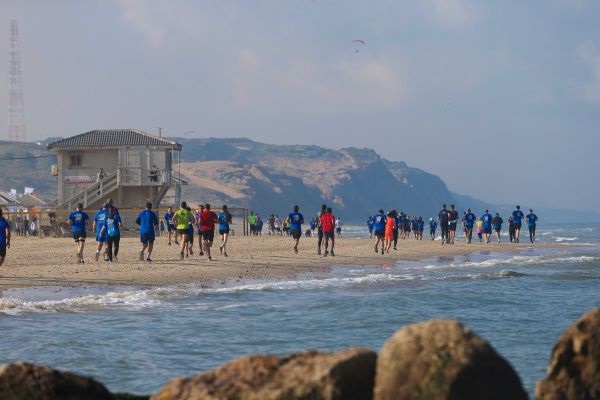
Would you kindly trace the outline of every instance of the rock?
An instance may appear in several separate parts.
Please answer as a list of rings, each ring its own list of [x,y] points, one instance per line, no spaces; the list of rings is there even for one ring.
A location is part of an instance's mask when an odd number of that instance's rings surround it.
[[[7,400],[49,400],[53,399],[74,400],[82,399],[91,400],[112,400],[113,396],[103,385],[91,378],[78,376],[71,373],[58,371],[45,366],[20,362],[13,364],[0,365],[0,399]]]
[[[566,330],[555,345],[553,349],[546,377],[538,383],[536,390],[537,400],[552,400],[556,399],[567,400],[583,400],[600,399],[600,307],[586,313],[581,319]]]
[[[377,361],[374,400],[426,399],[430,400],[445,399],[477,400],[484,399],[496,399],[519,400],[528,398],[520,379],[509,363],[505,360],[485,341],[455,320],[434,320],[423,323],[410,325],[398,331],[384,344]]]
[[[376,354],[370,350],[358,348],[352,348],[340,352],[328,354],[309,351],[282,357],[263,355],[247,356],[234,360],[215,370],[193,377],[176,379],[166,384],[158,393],[151,397],[152,400],[188,399],[233,400],[237,399],[252,400],[305,399],[317,400],[322,399],[372,399]]]

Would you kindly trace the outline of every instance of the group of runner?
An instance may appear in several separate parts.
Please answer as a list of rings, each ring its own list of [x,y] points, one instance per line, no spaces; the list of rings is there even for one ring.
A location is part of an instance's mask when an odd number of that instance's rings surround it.
[[[197,212],[193,213],[184,200],[176,212],[170,206],[164,217],[167,225],[169,246],[173,237],[175,244],[180,244],[180,260],[193,254],[194,225],[198,229],[200,255],[206,254],[209,260],[213,260],[210,252],[214,239],[215,224],[219,223],[219,233],[221,237],[220,253],[227,257],[226,246],[232,217],[224,204],[221,211],[217,214],[211,211],[210,204],[203,204]],[[95,234],[96,244],[95,260],[98,261],[104,246],[103,259],[109,262],[118,261],[118,255],[121,232],[124,228],[118,209],[114,205],[110,198],[94,216],[92,230]],[[156,238],[155,232],[159,224],[159,219],[157,215],[152,209],[152,205],[149,201],[145,206],[145,210],[139,213],[135,221],[139,225],[141,246],[139,254],[139,261],[152,262],[151,256]],[[84,263],[83,254],[86,237],[86,225],[90,217],[83,209],[83,204],[78,204],[77,209],[69,215],[67,222],[71,227],[73,237],[77,247],[77,263]]]
[[[399,237],[406,240],[409,236],[412,229],[414,239],[423,240],[424,222],[421,217],[409,217],[403,212],[392,210],[385,213],[382,208],[376,214],[368,218],[367,223],[370,238],[375,235],[376,241],[374,247],[375,252],[388,253],[392,247],[396,250]],[[494,217],[487,209],[478,219],[469,207],[464,213],[461,220],[467,244],[471,242],[474,227],[482,242],[489,243],[492,235],[492,229],[496,234],[497,242],[500,244],[503,219],[497,212]],[[454,244],[459,217],[458,212],[453,204],[448,209],[444,203],[437,217],[429,219],[430,240],[435,240],[438,221],[441,232],[441,244]],[[531,208],[526,216],[518,204],[508,219],[509,229],[509,239],[511,243],[519,243],[519,239],[522,222],[526,220],[528,225],[530,242],[534,244],[535,240],[536,225],[538,218]]]
[[[218,224],[218,232],[221,237],[220,253],[227,257],[227,245],[232,217],[225,204],[219,213],[212,212],[209,204],[199,205],[199,210],[193,211],[184,200],[176,212],[171,206],[163,216],[168,236],[168,245],[174,244],[180,246],[179,259],[183,260],[193,254],[194,235],[195,231],[199,239],[199,256],[207,255],[208,260],[212,260],[211,251],[215,235],[215,225]],[[407,239],[412,231],[415,239],[422,240],[425,223],[421,217],[411,218],[404,213],[393,210],[386,213],[381,209],[373,216],[369,217],[367,222],[370,238],[374,234],[376,238],[374,249],[376,253],[388,253],[392,247],[396,251],[398,238]],[[108,199],[101,209],[94,215],[92,227],[96,241],[95,261],[99,261],[103,247],[103,260],[110,262],[118,260],[121,231],[125,229],[117,207],[113,203],[112,199]],[[490,242],[493,230],[496,235],[497,242],[500,243],[503,220],[499,213],[491,214],[487,208],[479,218],[468,207],[461,219],[466,242],[471,244],[474,228],[481,241]],[[317,255],[334,256],[335,232],[341,225],[333,214],[331,207],[323,204],[321,209],[311,221],[311,229],[317,229]],[[139,254],[139,261],[152,262],[151,256],[155,239],[155,232],[159,224],[159,217],[152,209],[152,203],[146,203],[146,207],[137,217],[135,223],[139,225],[141,246]],[[436,217],[429,218],[430,239],[435,241],[438,222],[441,232],[441,244],[454,244],[459,215],[453,203],[448,210],[445,203]],[[78,263],[84,263],[83,255],[86,238],[86,225],[90,217],[83,209],[82,204],[78,204],[76,210],[70,213],[67,222],[71,227],[73,238],[77,246],[76,254]],[[518,204],[508,218],[510,243],[519,243],[520,232],[524,219],[528,225],[530,242],[534,243],[538,216],[529,208],[529,214],[525,215]],[[290,226],[290,234],[294,241],[293,251],[297,253],[302,232],[303,216],[299,211],[299,206],[295,205],[287,218]],[[0,266],[5,261],[6,249],[10,247],[10,224],[3,217],[0,208]]]
[[[471,243],[474,228],[475,228],[481,242],[490,243],[493,230],[496,235],[497,242],[501,243],[501,232],[504,221],[499,213],[491,214],[488,209],[485,209],[483,214],[478,218],[468,207],[461,220],[465,237],[467,243]],[[526,216],[521,210],[518,204],[508,218],[509,234],[509,239],[511,243],[519,243],[519,238],[523,220],[526,220],[529,231],[529,238],[532,245],[535,241],[536,227],[538,218],[531,208]],[[458,213],[453,203],[448,210],[445,203],[437,216],[441,232],[441,244],[454,244],[458,222]],[[436,219],[430,218],[430,232],[431,240],[434,240],[437,224]]]

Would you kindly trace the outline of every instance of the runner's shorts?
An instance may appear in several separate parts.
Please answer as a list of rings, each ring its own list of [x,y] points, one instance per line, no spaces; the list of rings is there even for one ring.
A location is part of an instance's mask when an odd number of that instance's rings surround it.
[[[291,236],[292,234],[293,239],[297,240],[298,239],[301,237],[301,230],[297,229],[292,229],[294,230],[290,230]]]
[[[74,241],[76,242],[81,241],[85,241],[86,237],[86,231],[73,231],[72,233]]]
[[[155,234],[152,232],[148,232],[150,233],[141,233],[140,236],[141,243],[145,244],[152,243],[155,241]]]
[[[209,230],[207,231],[202,231],[202,236],[203,240],[211,242],[214,240],[214,230]]]

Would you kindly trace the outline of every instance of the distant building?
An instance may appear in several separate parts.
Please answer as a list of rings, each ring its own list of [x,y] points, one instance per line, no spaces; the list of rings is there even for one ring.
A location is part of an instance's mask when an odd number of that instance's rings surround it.
[[[170,188],[177,185],[172,175],[174,154],[181,151],[181,144],[134,129],[111,129],[109,130],[95,130],[48,144],[47,149],[57,152],[58,200],[58,209],[73,210],[77,203],[83,203],[84,208],[99,208],[106,199],[112,198],[120,208],[143,208],[147,200],[157,206]]]

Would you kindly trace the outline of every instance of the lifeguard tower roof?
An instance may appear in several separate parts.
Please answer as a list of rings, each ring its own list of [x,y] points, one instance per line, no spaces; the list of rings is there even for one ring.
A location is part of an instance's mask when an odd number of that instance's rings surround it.
[[[176,150],[181,150],[181,144],[134,129],[105,129],[101,130],[94,130],[71,137],[53,142],[47,145],[48,150],[74,149],[89,148],[116,148],[124,146],[144,146],[167,147]]]

